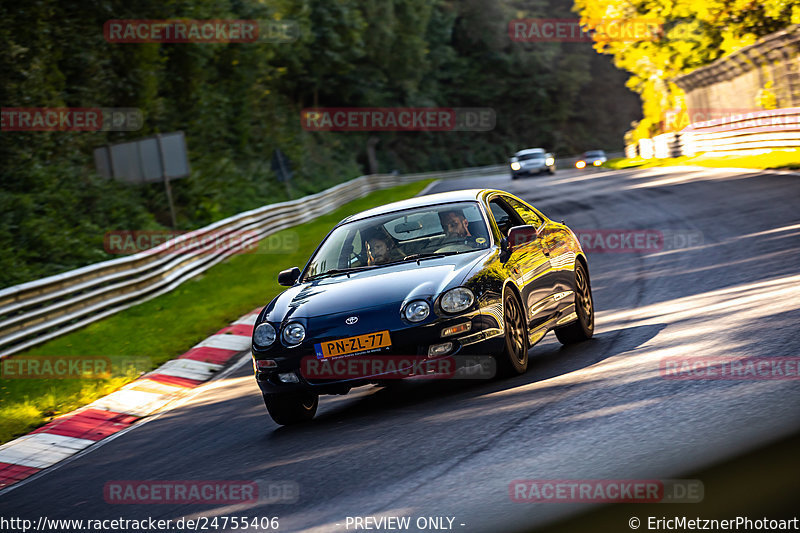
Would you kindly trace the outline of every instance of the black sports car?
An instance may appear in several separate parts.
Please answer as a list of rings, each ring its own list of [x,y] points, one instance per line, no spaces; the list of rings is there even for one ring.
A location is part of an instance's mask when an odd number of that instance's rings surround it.
[[[499,190],[463,190],[418,197],[373,209],[345,218],[326,236],[302,271],[296,267],[280,272],[278,283],[290,287],[267,305],[258,316],[252,341],[255,375],[271,417],[280,425],[310,420],[316,412],[319,394],[343,394],[356,386],[381,382],[398,367],[352,364],[365,357],[373,362],[390,362],[408,356],[417,370],[410,371],[407,363],[401,376],[424,373],[426,366],[454,356],[491,355],[500,374],[512,375],[526,372],[529,348],[552,329],[565,345],[589,339],[593,335],[594,315],[587,260],[575,235],[567,226],[552,221],[519,198]],[[340,374],[314,373],[322,365],[332,369],[331,362],[346,370]]]

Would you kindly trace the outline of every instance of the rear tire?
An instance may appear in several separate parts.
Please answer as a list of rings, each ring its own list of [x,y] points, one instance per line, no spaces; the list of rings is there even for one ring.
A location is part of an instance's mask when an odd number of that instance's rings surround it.
[[[505,334],[503,353],[496,357],[498,376],[511,376],[524,374],[527,370],[528,364],[528,340],[525,314],[517,296],[511,291],[506,291],[503,300],[503,315]]]
[[[594,308],[589,277],[583,265],[578,261],[575,268],[575,296],[574,303],[577,320],[569,325],[554,329],[556,336],[562,344],[567,345],[578,343],[589,339],[593,336],[594,322]]]
[[[290,425],[310,421],[315,415],[318,407],[319,395],[308,392],[301,393],[283,394],[267,394],[263,395],[264,401],[271,418],[277,423],[281,425]]]

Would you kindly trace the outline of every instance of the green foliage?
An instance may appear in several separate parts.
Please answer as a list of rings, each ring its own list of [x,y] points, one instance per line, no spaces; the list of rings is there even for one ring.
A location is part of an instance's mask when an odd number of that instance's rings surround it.
[[[368,172],[367,140],[375,137],[379,171],[412,172],[499,163],[521,147],[542,146],[565,155],[593,148],[621,148],[622,134],[639,112],[637,97],[625,88],[622,73],[587,43],[517,43],[508,37],[508,21],[525,17],[571,17],[568,4],[555,0],[273,0],[268,3],[234,0],[145,0],[133,3],[119,0],[90,0],[80,3],[32,0],[0,3],[0,102],[3,107],[136,107],[144,113],[144,128],[136,132],[3,132],[0,136],[0,241],[5,252],[0,259],[0,288],[110,258],[102,249],[103,235],[110,230],[157,229],[171,223],[162,184],[133,187],[110,182],[95,176],[92,151],[97,146],[180,129],[186,133],[192,176],[172,183],[179,229],[195,228],[254,207],[317,191]],[[496,111],[496,128],[489,132],[308,132],[300,124],[301,109],[312,107],[488,107]],[[299,39],[289,43],[151,44],[109,44],[103,37],[103,24],[110,19],[165,19],[169,18],[291,20],[300,27]],[[277,147],[290,157],[295,176],[290,191],[277,180],[269,161]]]

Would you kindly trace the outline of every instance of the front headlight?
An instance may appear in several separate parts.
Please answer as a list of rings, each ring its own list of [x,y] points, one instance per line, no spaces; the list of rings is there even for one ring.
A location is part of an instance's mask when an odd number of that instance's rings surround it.
[[[411,322],[420,322],[428,317],[430,313],[430,306],[426,301],[416,300],[406,305],[403,314],[406,319]]]
[[[441,307],[445,312],[452,313],[457,313],[465,310],[473,304],[475,299],[472,291],[463,287],[458,287],[448,291],[443,295],[440,303]]]
[[[264,347],[270,346],[276,340],[276,332],[273,326],[268,323],[262,323],[255,328],[253,336],[253,340],[254,344]]]
[[[554,163],[554,158],[548,158],[545,160],[546,166],[552,166]]]
[[[575,163],[576,168],[581,169],[585,167],[586,165],[585,161],[580,160]]]
[[[593,162],[593,166],[598,166],[602,165],[602,161],[600,160],[596,160],[594,161]]]
[[[304,340],[305,336],[305,329],[303,325],[295,322],[296,323],[291,323],[286,326],[283,331],[283,339],[286,343],[290,345],[294,345],[298,344]]]
[[[520,170],[521,166],[519,162],[512,162],[510,166],[511,166],[511,169],[516,171],[519,170]]]

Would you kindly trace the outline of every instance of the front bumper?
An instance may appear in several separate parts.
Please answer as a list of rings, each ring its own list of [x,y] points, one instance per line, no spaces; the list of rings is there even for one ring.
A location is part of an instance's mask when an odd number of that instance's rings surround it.
[[[418,360],[429,360],[434,362],[439,359],[456,355],[490,355],[503,351],[504,333],[495,316],[474,312],[447,318],[440,318],[424,325],[393,329],[389,329],[392,345],[388,350],[373,354],[370,357],[398,358],[398,356],[414,356]],[[314,343],[333,339],[315,339],[295,348],[266,351],[259,352],[253,349],[255,378],[263,394],[278,394],[295,392],[303,390],[321,394],[344,394],[354,387],[379,382],[398,377],[385,374],[368,375],[351,378],[317,380],[304,377],[301,367],[304,358],[315,357]],[[454,347],[446,354],[428,358],[428,350],[430,346],[452,341]],[[441,336],[442,329],[468,322],[472,324],[469,332],[445,337]],[[277,366],[267,369],[256,369],[255,361],[260,359],[272,359]],[[294,373],[299,382],[287,383],[280,380],[279,374]]]
[[[550,171],[554,169],[554,165],[549,166],[533,167],[524,167],[519,170],[515,171],[512,168],[511,173],[516,176],[531,175],[541,174],[541,173]]]

